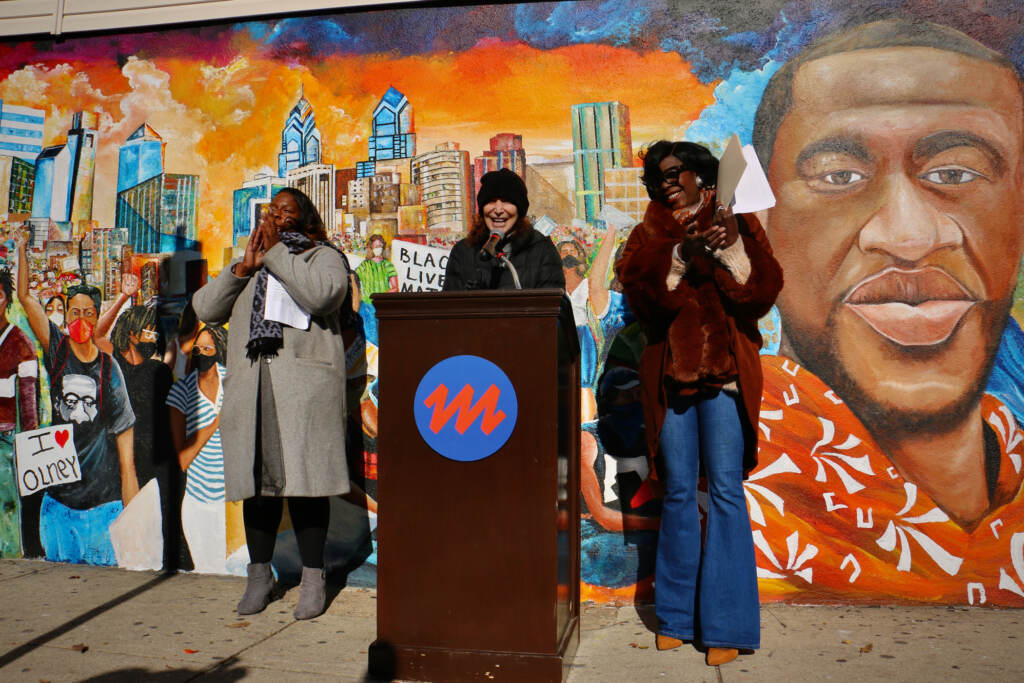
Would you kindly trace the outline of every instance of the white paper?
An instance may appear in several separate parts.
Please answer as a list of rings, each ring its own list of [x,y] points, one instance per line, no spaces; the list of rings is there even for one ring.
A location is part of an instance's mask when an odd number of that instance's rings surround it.
[[[272,274],[268,273],[268,281],[264,314],[266,320],[275,321],[297,329],[309,329],[310,315],[296,303],[283,286]]]
[[[744,157],[738,135],[733,134],[719,162],[716,198],[718,202],[727,207],[731,204],[738,184],[748,164]]]
[[[747,165],[736,189],[733,209],[734,213],[752,213],[773,207],[776,203],[776,199],[771,189],[761,164],[752,145],[745,145],[742,149]]]
[[[19,492],[23,497],[49,487],[75,482],[81,480],[81,471],[73,436],[74,424],[60,424],[35,430],[19,432],[15,436],[16,470]]]

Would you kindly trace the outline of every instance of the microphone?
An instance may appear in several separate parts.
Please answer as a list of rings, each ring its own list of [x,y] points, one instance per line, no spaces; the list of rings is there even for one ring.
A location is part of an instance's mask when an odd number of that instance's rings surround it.
[[[480,256],[483,257],[488,256],[492,258],[497,258],[496,248],[503,236],[502,232],[495,230],[494,229],[480,250]]]

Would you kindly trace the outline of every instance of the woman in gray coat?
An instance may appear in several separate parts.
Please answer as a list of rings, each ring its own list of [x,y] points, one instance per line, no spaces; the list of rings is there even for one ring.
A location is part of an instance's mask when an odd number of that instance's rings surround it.
[[[303,564],[300,599],[294,614],[298,620],[319,616],[325,608],[324,551],[329,515],[329,496],[343,494],[350,490],[345,455],[345,352],[342,333],[348,311],[344,308],[349,280],[346,259],[327,239],[322,220],[306,194],[288,187],[276,194],[248,243],[243,258],[232,262],[219,276],[195,293],[192,303],[198,318],[209,324],[230,323],[227,362],[221,423],[227,500],[243,500],[243,515],[250,560],[246,590],[237,608],[239,614],[253,614],[267,607],[273,583],[270,563],[286,497]],[[264,318],[269,287],[271,306],[281,301],[280,288],[309,316],[307,325],[302,314],[291,325]]]

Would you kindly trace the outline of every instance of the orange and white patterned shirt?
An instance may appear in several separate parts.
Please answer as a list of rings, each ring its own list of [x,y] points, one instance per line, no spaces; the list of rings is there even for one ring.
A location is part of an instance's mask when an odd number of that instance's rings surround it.
[[[762,601],[797,600],[804,602],[920,602],[1024,607],[1024,491],[1021,486],[1024,437],[1009,409],[992,395],[982,397],[983,418],[999,441],[1000,463],[993,508],[971,532],[960,527],[913,482],[905,480],[850,409],[820,379],[790,359],[765,355],[762,359],[765,381],[759,424],[760,435],[759,464],[744,485],[751,518]]]

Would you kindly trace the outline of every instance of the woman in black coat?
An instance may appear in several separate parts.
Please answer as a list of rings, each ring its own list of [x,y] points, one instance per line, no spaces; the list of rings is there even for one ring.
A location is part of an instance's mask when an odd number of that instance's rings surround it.
[[[478,213],[467,237],[460,241],[452,248],[446,268],[444,290],[507,289],[517,288],[513,272],[495,254],[504,254],[513,266],[521,289],[553,288],[564,289],[565,281],[560,258],[556,248],[550,240],[535,230],[525,215],[529,205],[525,183],[518,175],[507,168],[485,173],[481,180],[481,187],[477,197]]]

